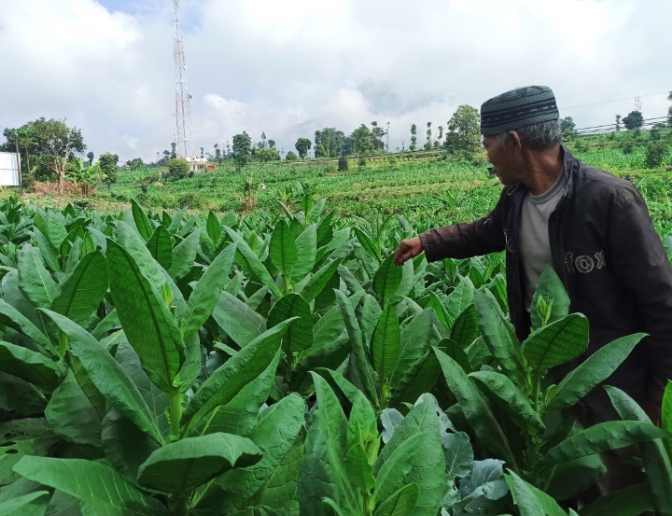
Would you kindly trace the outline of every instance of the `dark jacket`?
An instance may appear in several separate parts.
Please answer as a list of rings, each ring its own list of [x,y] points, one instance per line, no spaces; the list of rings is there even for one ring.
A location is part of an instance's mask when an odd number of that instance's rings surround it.
[[[582,163],[563,147],[565,170],[569,171],[569,182],[566,193],[549,219],[549,238],[554,268],[564,284],[571,302],[570,311],[583,313],[589,320],[590,340],[586,356],[619,337],[643,331],[650,335],[638,345],[630,356],[606,383],[620,388],[636,399],[660,402],[668,379],[672,377],[672,269],[660,239],[654,228],[643,198],[631,183]],[[520,253],[520,224],[523,201],[529,190],[521,184],[505,187],[495,208],[481,220],[431,230],[420,235],[428,262],[447,258],[463,258],[506,250],[507,288],[511,320],[521,341],[530,333],[530,319],[524,303],[523,269]]]

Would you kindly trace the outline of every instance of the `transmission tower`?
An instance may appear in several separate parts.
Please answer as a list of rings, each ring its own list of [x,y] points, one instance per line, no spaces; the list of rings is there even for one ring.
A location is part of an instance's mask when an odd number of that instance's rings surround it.
[[[175,16],[174,47],[175,73],[176,92],[175,103],[175,141],[178,152],[183,148],[185,158],[190,155],[194,155],[194,144],[190,102],[191,96],[188,91],[186,58],[183,45],[183,40],[181,26],[179,18],[179,0],[173,0]]]

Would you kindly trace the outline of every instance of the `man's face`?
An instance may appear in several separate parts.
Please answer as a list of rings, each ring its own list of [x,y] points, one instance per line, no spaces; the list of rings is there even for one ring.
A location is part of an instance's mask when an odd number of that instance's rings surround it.
[[[504,144],[495,136],[483,136],[483,144],[487,152],[487,159],[493,166],[494,171],[502,184],[509,185],[519,183],[524,177],[520,161],[520,153],[516,151],[516,146]]]

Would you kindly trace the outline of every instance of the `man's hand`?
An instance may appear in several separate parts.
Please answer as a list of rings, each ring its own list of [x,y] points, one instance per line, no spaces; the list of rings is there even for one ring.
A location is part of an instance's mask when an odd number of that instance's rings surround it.
[[[417,256],[423,252],[423,247],[421,239],[418,237],[414,237],[402,241],[394,253],[394,262],[396,266],[401,266],[408,260]]]

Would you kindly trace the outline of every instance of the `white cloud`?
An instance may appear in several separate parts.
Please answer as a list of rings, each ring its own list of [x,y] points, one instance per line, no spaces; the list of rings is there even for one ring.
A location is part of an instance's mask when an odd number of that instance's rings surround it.
[[[239,3],[222,0],[184,0],[182,13],[196,149],[223,142],[244,129],[256,140],[263,132],[288,151],[299,136],[312,137],[313,130],[328,126],[350,132],[361,123],[390,123],[390,146],[394,148],[408,141],[410,124],[417,123],[423,135],[426,122],[443,126],[459,103],[479,106],[484,100],[515,86],[546,83],[555,90],[563,116],[572,115],[580,127],[611,122],[615,113],[625,114],[632,109],[634,96],[641,95],[646,117],[665,113],[668,104],[663,93],[670,90],[666,35],[672,8],[669,0],[511,0],[429,0],[413,3],[396,0],[325,0],[321,2],[306,0],[247,0]],[[172,13],[170,1],[142,0],[129,12],[120,12],[114,0],[0,0],[0,59],[6,72],[0,84],[0,125],[13,126],[41,116],[64,118],[82,129],[90,149],[97,154],[110,150],[127,159],[140,155],[147,161],[169,147],[174,135],[174,81],[172,47]]]

